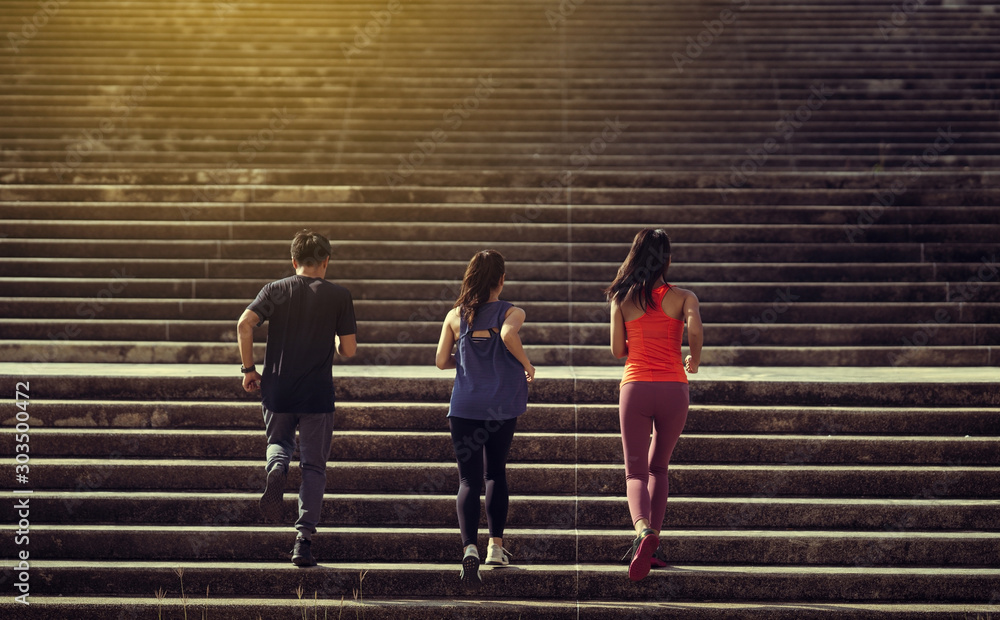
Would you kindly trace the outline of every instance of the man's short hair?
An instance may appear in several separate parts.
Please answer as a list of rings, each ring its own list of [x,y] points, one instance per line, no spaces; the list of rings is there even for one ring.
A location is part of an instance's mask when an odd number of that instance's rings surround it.
[[[296,234],[291,243],[291,257],[301,266],[312,268],[331,256],[331,246],[329,240],[322,235],[313,231],[304,229]]]

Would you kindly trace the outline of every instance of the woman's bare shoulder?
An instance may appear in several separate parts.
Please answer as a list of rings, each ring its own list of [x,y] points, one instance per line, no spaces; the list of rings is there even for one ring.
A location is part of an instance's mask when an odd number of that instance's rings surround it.
[[[694,301],[698,301],[697,295],[691,290],[675,286],[672,286],[670,291],[679,295],[687,299],[693,299]]]
[[[519,313],[523,316],[525,314],[523,309],[521,307],[511,304],[506,310],[504,316],[505,319],[509,318],[512,314]]]

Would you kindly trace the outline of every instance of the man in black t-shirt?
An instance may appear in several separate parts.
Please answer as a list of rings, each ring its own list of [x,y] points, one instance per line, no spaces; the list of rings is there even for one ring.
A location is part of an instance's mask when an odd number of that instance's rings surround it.
[[[283,518],[283,495],[290,458],[295,448],[295,432],[298,427],[301,479],[299,494],[299,514],[295,527],[298,533],[292,553],[292,562],[298,566],[312,566],[316,564],[311,552],[311,540],[318,524],[326,482],[325,472],[331,446],[335,405],[332,369],[334,353],[350,358],[356,353],[356,324],[351,293],[345,288],[324,279],[331,253],[329,240],[315,232],[304,230],[295,235],[291,247],[292,262],[296,275],[266,284],[238,321],[238,340],[244,375],[243,386],[248,393],[260,389],[267,441],[266,486],[259,506],[265,518],[277,521]],[[253,363],[253,328],[262,324],[269,321],[263,373],[258,373]]]

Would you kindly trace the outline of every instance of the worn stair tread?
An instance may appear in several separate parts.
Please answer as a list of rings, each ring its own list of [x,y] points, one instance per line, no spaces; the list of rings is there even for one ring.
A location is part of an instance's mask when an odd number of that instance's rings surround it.
[[[781,434],[727,433],[695,432],[685,431],[682,436],[702,440],[744,440],[757,442],[816,441],[845,443],[856,442],[878,442],[906,444],[932,442],[978,444],[1000,440],[1000,432],[996,435],[977,436],[923,435],[848,435],[834,434],[831,428],[829,432],[814,434],[785,433]],[[82,428],[32,428],[33,434],[57,436],[107,437],[129,435],[152,438],[174,436],[189,437],[195,441],[200,437],[261,437],[260,430],[207,429],[141,428],[118,429]],[[394,437],[411,438],[426,437],[437,439],[451,437],[443,422],[441,428],[436,430],[403,431],[397,430],[359,430],[337,429],[336,435],[346,438],[390,438]],[[517,437],[523,439],[554,439],[567,438],[575,440],[600,439],[620,439],[620,432],[567,431],[525,431],[517,433]],[[13,435],[16,431],[12,428],[0,428],[0,434]]]
[[[753,563],[757,565],[841,565],[993,567],[996,555],[1000,550],[1000,532],[926,532],[899,527],[901,531],[873,531],[851,532],[820,530],[690,530],[678,528],[663,531],[664,549],[673,563]],[[32,547],[38,557],[53,559],[139,559],[264,560],[284,553],[292,535],[288,526],[234,525],[220,519],[218,525],[131,525],[33,526]],[[331,561],[348,561],[363,558],[375,563],[389,561],[453,562],[456,548],[456,527],[409,527],[404,531],[382,532],[369,526],[322,526],[316,545],[324,547],[324,557]],[[613,562],[628,550],[635,532],[618,525],[620,529],[506,528],[504,545],[512,552],[517,565],[541,564]],[[485,542],[486,531],[478,537]]]
[[[710,462],[736,464],[798,462],[804,464],[852,463],[926,465],[960,463],[964,465],[1000,465],[1000,458],[995,449],[1000,434],[989,436],[838,435],[832,426],[823,434],[743,434],[686,432],[679,440],[672,459],[674,465]],[[33,429],[33,445],[37,453],[52,457],[100,457],[110,453],[127,451],[131,456],[147,458],[247,458],[260,452],[266,441],[259,430],[173,429],[43,428]],[[331,460],[340,461],[343,454],[366,455],[368,459],[381,460],[393,456],[399,461],[437,462],[452,459],[454,451],[443,419],[438,429],[404,430],[340,430],[333,437]],[[518,440],[511,448],[509,463],[542,462],[588,464],[623,461],[620,432],[526,431],[518,433]],[[17,437],[15,428],[0,429],[0,436]]]
[[[796,528],[804,530],[843,528],[859,531],[884,530],[888,522],[923,531],[994,531],[999,499],[951,499],[932,496],[905,499],[797,497],[704,497],[676,494],[670,498],[668,526],[674,528],[722,529],[739,525],[750,528]],[[230,524],[259,524],[257,508],[260,492],[141,490],[105,491],[98,490],[52,491],[37,488],[31,496],[42,500],[32,505],[32,514],[38,523],[93,522],[198,524],[211,523],[221,511],[231,515]],[[389,513],[394,518],[400,501],[412,508],[401,513],[411,525],[435,526],[454,517],[455,501],[453,494],[442,495],[451,487],[444,477],[427,488],[396,493],[326,493],[324,501],[325,520],[339,526],[369,524]],[[508,526],[549,526],[555,523],[574,523],[582,527],[625,527],[628,521],[623,498],[614,496],[523,495],[515,491],[512,497]],[[295,494],[285,493],[286,505],[295,504]],[[15,518],[13,508],[5,507],[0,513]]]
[[[796,574],[891,575],[913,576],[970,575],[1000,578],[1000,568],[962,567],[945,568],[935,567],[812,566],[771,566],[741,565],[687,564],[668,567],[674,572],[690,570],[705,573],[730,574],[759,574],[792,575]],[[184,568],[185,572],[198,569],[215,571],[286,570],[299,575],[302,570],[286,561],[262,562],[130,561],[119,566],[96,560],[55,560],[41,559],[32,563],[39,568],[54,569],[94,569],[98,568],[165,569],[172,574],[174,568]],[[454,562],[455,566],[430,563],[372,563],[355,561],[351,562],[323,563],[326,567],[347,571],[392,571],[415,572],[434,570],[453,571],[459,562]],[[624,571],[622,564],[590,563],[589,564],[525,565],[524,570],[530,572],[564,572],[619,573]],[[4,558],[0,564],[8,570],[17,564],[17,560]],[[492,569],[502,571],[506,567]]]
[[[749,538],[802,540],[819,539],[857,539],[912,540],[916,542],[922,540],[949,541],[970,540],[995,543],[1000,541],[1000,529],[993,531],[940,532],[911,530],[886,531],[798,530],[753,529],[726,530],[722,529],[706,529],[688,530],[676,528],[665,528],[662,537],[672,539],[692,539],[705,538],[736,539]],[[180,534],[203,534],[224,533],[228,534],[279,535],[288,538],[288,525],[235,525],[225,524],[195,525],[73,524],[33,525],[31,530],[50,535],[87,533],[96,535],[111,534],[126,536],[133,534],[161,535]],[[507,537],[514,539],[532,536],[541,537],[578,538],[617,537],[626,542],[635,535],[634,531],[626,528],[613,529],[551,528],[518,528],[506,528]],[[391,534],[374,531],[371,527],[326,525],[322,529],[322,536],[327,537],[353,535],[384,536]],[[393,535],[422,537],[433,536],[447,536],[453,538],[455,534],[453,527],[413,527]]]
[[[409,598],[373,597],[369,595],[361,602],[369,618],[397,618],[404,614],[411,618],[439,618],[443,614],[471,613],[486,620],[521,617],[525,614],[545,620],[575,620],[594,618],[644,618],[651,613],[668,614],[673,618],[705,619],[723,616],[767,620],[806,620],[836,618],[934,618],[948,620],[961,616],[988,614],[996,610],[993,604],[890,603],[876,604],[823,602],[821,606],[807,601],[762,603],[753,601],[727,602],[696,602],[673,600],[638,602],[626,599],[619,601],[577,601],[570,605],[562,601],[536,600],[506,597],[502,600],[486,600],[457,597],[417,600]],[[159,602],[148,597],[108,596],[54,596],[33,594],[30,599],[37,609],[59,609],[82,620],[103,619],[122,609],[152,616],[162,608],[174,616],[182,610],[182,601],[172,596]],[[267,612],[278,611],[293,614],[318,607],[326,611],[346,609],[349,615],[360,605],[351,598],[323,597],[305,602],[287,597],[274,598],[249,597],[228,597],[190,598],[191,610],[208,610],[211,617],[234,620],[250,617],[259,610]],[[0,601],[0,609],[13,607],[14,602]]]

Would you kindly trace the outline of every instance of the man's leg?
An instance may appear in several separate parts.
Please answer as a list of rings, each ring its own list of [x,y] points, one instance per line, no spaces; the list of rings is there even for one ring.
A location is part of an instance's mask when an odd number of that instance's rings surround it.
[[[260,509],[265,518],[275,521],[281,521],[284,515],[283,504],[283,497],[289,461],[294,450],[296,416],[291,414],[275,414],[262,406],[267,442],[266,460],[267,483],[260,501]]]
[[[301,479],[299,495],[299,516],[295,526],[302,538],[310,540],[320,519],[320,515],[326,483],[326,466],[331,447],[334,424],[334,413],[321,414],[302,414],[298,415],[299,431],[299,444]]]
[[[266,460],[265,470],[270,471],[275,465],[279,465],[286,471],[295,447],[295,440],[296,416],[292,414],[275,414],[262,406],[267,442]]]

